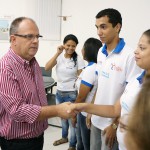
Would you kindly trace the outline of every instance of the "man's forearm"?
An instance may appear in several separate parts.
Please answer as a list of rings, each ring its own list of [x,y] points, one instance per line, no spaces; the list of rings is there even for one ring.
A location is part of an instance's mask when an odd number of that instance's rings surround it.
[[[57,107],[56,105],[52,106],[45,106],[41,107],[41,110],[39,115],[37,119],[37,120],[41,120],[48,119],[49,118],[58,116]]]

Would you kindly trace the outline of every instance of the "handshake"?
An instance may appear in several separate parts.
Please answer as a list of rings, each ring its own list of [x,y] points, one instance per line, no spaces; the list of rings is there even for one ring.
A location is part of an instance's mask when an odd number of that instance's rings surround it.
[[[65,119],[72,118],[76,117],[76,116],[79,112],[83,111],[83,109],[86,104],[87,103],[76,103],[67,102],[59,104],[56,106],[58,116],[57,114],[57,116],[62,118]]]

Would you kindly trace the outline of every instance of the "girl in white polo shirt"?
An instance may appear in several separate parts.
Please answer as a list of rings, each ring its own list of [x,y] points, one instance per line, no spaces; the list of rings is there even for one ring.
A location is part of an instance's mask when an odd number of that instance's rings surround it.
[[[77,96],[77,89],[75,85],[75,80],[76,82],[77,77],[81,72],[84,67],[84,61],[79,57],[75,51],[78,41],[77,37],[74,35],[70,34],[66,36],[63,41],[63,45],[59,46],[56,53],[48,62],[45,67],[46,70],[52,69],[56,64],[57,85],[56,99],[56,103],[70,102],[74,102]],[[69,125],[70,127],[70,132],[71,130],[69,144],[69,149],[67,150],[75,150],[76,148],[76,136],[75,129],[72,125],[71,120],[61,119],[62,125],[62,138],[54,142],[53,145],[55,146],[68,142],[68,135]]]
[[[142,86],[143,81],[145,74],[150,74],[150,29],[143,33],[139,41],[138,46],[135,52],[135,56],[136,64],[141,68],[145,70],[141,74],[134,77],[127,85],[120,99],[120,100],[117,101],[115,105],[98,105],[88,104],[86,103],[75,106],[77,110],[82,111],[83,111],[97,115],[103,117],[116,117],[121,116],[121,117],[127,114],[129,114],[137,98],[137,96]],[[119,150],[127,150],[127,149],[124,143],[124,136],[125,132],[120,132],[122,131],[119,127],[117,130],[117,138],[119,145]],[[124,127],[120,124],[119,125],[120,127]]]
[[[85,42],[82,49],[82,53],[84,60],[85,60],[89,63],[88,64],[83,70],[79,76],[76,82],[77,87],[79,92],[76,100],[75,103],[81,103],[83,102],[90,103],[94,96],[97,88],[97,76],[96,71],[97,55],[99,50],[102,45],[101,41],[97,39],[93,38],[90,38],[85,41]],[[78,114],[77,119],[77,150],[90,150],[90,130],[86,125],[86,121],[87,113],[83,112],[82,112]]]
[[[140,91],[138,95],[138,97],[131,113],[130,114],[125,116],[121,119],[124,124],[125,129],[127,129],[126,132],[124,140],[125,140],[126,149],[129,150],[150,150],[150,141],[149,137],[150,133],[150,74],[148,74],[147,76],[146,74],[145,80]],[[128,124],[127,122],[123,122],[127,119],[128,119]]]

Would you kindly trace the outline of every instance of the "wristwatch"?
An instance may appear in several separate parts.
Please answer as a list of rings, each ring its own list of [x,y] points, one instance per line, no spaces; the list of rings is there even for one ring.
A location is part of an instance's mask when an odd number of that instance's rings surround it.
[[[118,126],[114,123],[113,122],[112,127],[113,129],[117,129]]]

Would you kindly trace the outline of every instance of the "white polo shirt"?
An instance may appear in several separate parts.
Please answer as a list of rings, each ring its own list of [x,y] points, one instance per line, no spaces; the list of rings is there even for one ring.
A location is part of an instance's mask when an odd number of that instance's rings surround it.
[[[72,58],[71,59],[69,58],[65,58],[64,55],[65,52],[64,52],[60,54],[57,59],[56,69],[57,81],[57,89],[61,91],[73,91],[77,90],[75,84],[75,80],[76,82],[77,76],[78,76],[77,71],[84,68],[85,67],[84,60],[78,55],[77,54],[77,59],[76,66]]]
[[[98,87],[94,104],[109,105],[114,105],[116,101],[120,98],[124,90],[126,85],[130,80],[132,77],[141,72],[141,70],[136,64],[134,57],[134,51],[126,45],[123,39],[120,39],[120,41],[114,50],[108,55],[106,49],[106,45],[103,46],[100,50],[98,54],[97,62],[98,80]],[[91,121],[94,126],[102,130],[103,130],[112,123],[112,118],[106,118],[94,115],[92,115]]]
[[[85,84],[84,85],[91,88],[91,90],[88,94],[85,100],[85,103],[91,103],[92,100],[95,94],[97,87],[97,80],[96,67],[96,63],[92,62],[90,62],[87,66],[87,67],[83,69],[83,70],[79,76],[76,82],[76,85],[79,91],[79,89],[81,84]],[[80,112],[85,116],[87,116],[87,113],[84,112]]]
[[[140,76],[138,75],[137,77],[133,78],[133,80],[127,84],[127,85],[120,99],[121,109],[121,116],[126,115],[124,114],[129,114],[132,109],[134,104],[135,104],[138,94],[142,86],[142,81],[145,74],[145,72],[143,72]],[[123,132],[121,132],[119,127],[118,126],[117,133],[117,138],[119,145],[119,150],[126,150],[125,144],[124,143],[124,139],[125,131]]]

